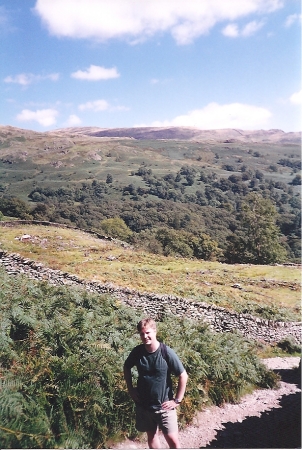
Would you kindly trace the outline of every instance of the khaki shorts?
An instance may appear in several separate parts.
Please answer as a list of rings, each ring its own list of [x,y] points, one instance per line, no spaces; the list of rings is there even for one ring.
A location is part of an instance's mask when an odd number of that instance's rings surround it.
[[[136,405],[136,429],[141,432],[156,431],[157,427],[165,434],[176,433],[178,430],[177,416],[176,409],[170,410],[166,410],[162,409],[158,411],[152,411],[144,409],[140,405]]]

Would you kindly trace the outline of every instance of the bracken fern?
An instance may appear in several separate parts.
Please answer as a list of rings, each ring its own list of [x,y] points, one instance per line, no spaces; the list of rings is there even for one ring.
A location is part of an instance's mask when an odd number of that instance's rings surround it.
[[[68,287],[53,287],[44,282],[32,282],[23,277],[10,277],[0,269],[1,326],[0,331],[0,439],[2,448],[104,448],[109,441],[118,437],[135,435],[134,418],[134,405],[127,392],[122,370],[124,361],[133,347],[139,343],[136,331],[136,323],[142,318],[131,309],[119,305],[114,298],[89,294],[84,290]],[[176,350],[189,374],[187,393],[179,411],[180,423],[184,425],[192,420],[196,411],[207,403],[221,404],[225,401],[237,401],[244,390],[260,385],[273,386],[276,381],[272,372],[266,370],[257,359],[251,343],[234,334],[213,334],[204,323],[165,316],[159,324],[158,337]]]

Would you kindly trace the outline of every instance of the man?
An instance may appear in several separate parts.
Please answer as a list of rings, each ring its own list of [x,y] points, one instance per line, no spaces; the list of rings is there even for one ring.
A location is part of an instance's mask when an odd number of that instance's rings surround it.
[[[170,448],[180,448],[178,433],[178,429],[176,409],[184,397],[188,376],[181,362],[175,352],[169,346],[164,346],[157,340],[156,333],[156,324],[153,319],[148,318],[140,321],[137,326],[138,331],[143,344],[134,348],[126,360],[124,366],[124,375],[128,390],[131,397],[136,404],[136,427],[138,431],[147,433],[149,448],[161,448],[157,429],[161,429]],[[178,384],[175,398],[173,398],[172,385],[170,373],[171,372],[178,377]],[[136,365],[138,372],[137,388],[133,386],[131,369]]]

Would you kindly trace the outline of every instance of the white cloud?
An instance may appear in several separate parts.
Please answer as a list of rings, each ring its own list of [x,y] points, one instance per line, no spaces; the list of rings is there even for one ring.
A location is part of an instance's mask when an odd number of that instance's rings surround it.
[[[107,101],[102,99],[100,100],[90,101],[83,104],[78,105],[78,109],[82,111],[87,110],[93,110],[94,112],[103,111],[109,109],[109,105]]]
[[[228,37],[238,37],[239,35],[238,25],[236,24],[228,24],[222,31],[223,34]]]
[[[265,128],[271,115],[270,111],[268,109],[251,105],[236,103],[221,105],[213,102],[201,109],[197,109],[189,112],[185,115],[178,116],[171,120],[153,122],[150,126],[156,126],[160,127],[165,126],[185,126],[194,127],[202,129],[218,129],[229,128],[250,129]]]
[[[0,6],[0,28],[1,30],[5,28],[8,22],[8,18],[7,13],[4,7],[5,6]]]
[[[300,92],[293,93],[290,97],[290,99],[291,103],[300,105],[301,103],[302,105],[302,90],[298,91]]]
[[[59,77],[59,74],[57,73],[54,73],[50,74],[43,78],[42,76],[42,79],[50,79],[52,81],[58,81]]]
[[[86,38],[104,41],[114,38],[123,38],[137,42],[159,33],[169,32],[178,44],[182,45],[191,43],[198,37],[207,33],[217,24],[225,21],[232,22],[252,15],[267,14],[283,7],[285,0],[196,0],[154,0],[150,1],[134,0],[76,0],[36,0],[34,11],[53,35],[75,38]]]
[[[302,15],[300,14],[292,14],[287,17],[285,22],[285,26],[288,27],[292,26],[295,23],[301,23],[302,17]]]
[[[4,6],[0,6],[0,33],[2,34],[6,34],[15,32],[17,29],[13,24],[12,14],[10,13],[14,10],[11,10]],[[11,5],[8,6],[11,7]]]
[[[116,106],[112,106],[110,107],[110,111],[129,111],[130,109],[131,108],[122,105],[118,105]]]
[[[228,37],[232,37],[233,38],[242,36],[243,37],[248,37],[254,34],[264,25],[263,21],[252,21],[248,23],[240,30],[239,29],[238,25],[235,23],[228,24],[222,31],[223,34]]]
[[[56,118],[58,114],[58,111],[54,109],[45,109],[33,111],[31,110],[25,109],[21,111],[21,113],[17,115],[17,120],[22,121],[34,121],[38,122],[41,126],[47,127],[55,124],[56,122]]]
[[[250,22],[246,25],[245,26],[242,31],[242,36],[247,37],[252,35],[256,33],[259,29],[263,27],[264,23],[263,21],[259,22],[255,21],[251,21],[253,22]]]
[[[48,79],[52,81],[56,81],[60,78],[58,73],[54,73],[46,75],[36,75],[29,73],[23,73],[13,76],[7,76],[4,80],[4,82],[9,83],[14,83],[19,84],[23,86],[26,86],[35,82],[38,82],[42,80],[46,80]]]
[[[169,78],[159,79],[157,78],[153,78],[150,80],[150,84],[153,85],[165,85],[171,81],[171,79]]]
[[[77,115],[73,114],[71,115],[70,115],[66,123],[66,126],[76,126],[81,124],[82,122],[82,121]]]
[[[94,65],[90,65],[90,66],[86,71],[78,70],[78,71],[71,74],[71,77],[78,79],[92,81],[105,80],[114,78],[118,78],[120,75],[115,67],[113,68],[106,68],[99,66]]]
[[[122,105],[110,105],[107,101],[103,99],[98,99],[100,100],[89,101],[85,103],[78,105],[78,109],[81,111],[90,110],[94,112],[105,111],[111,111],[109,112],[118,111],[129,111],[130,108]]]

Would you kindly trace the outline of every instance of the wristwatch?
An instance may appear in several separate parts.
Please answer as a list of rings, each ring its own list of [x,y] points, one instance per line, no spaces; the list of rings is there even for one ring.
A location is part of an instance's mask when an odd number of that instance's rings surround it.
[[[176,404],[180,404],[181,402],[182,401],[177,398],[175,398],[174,401]]]

